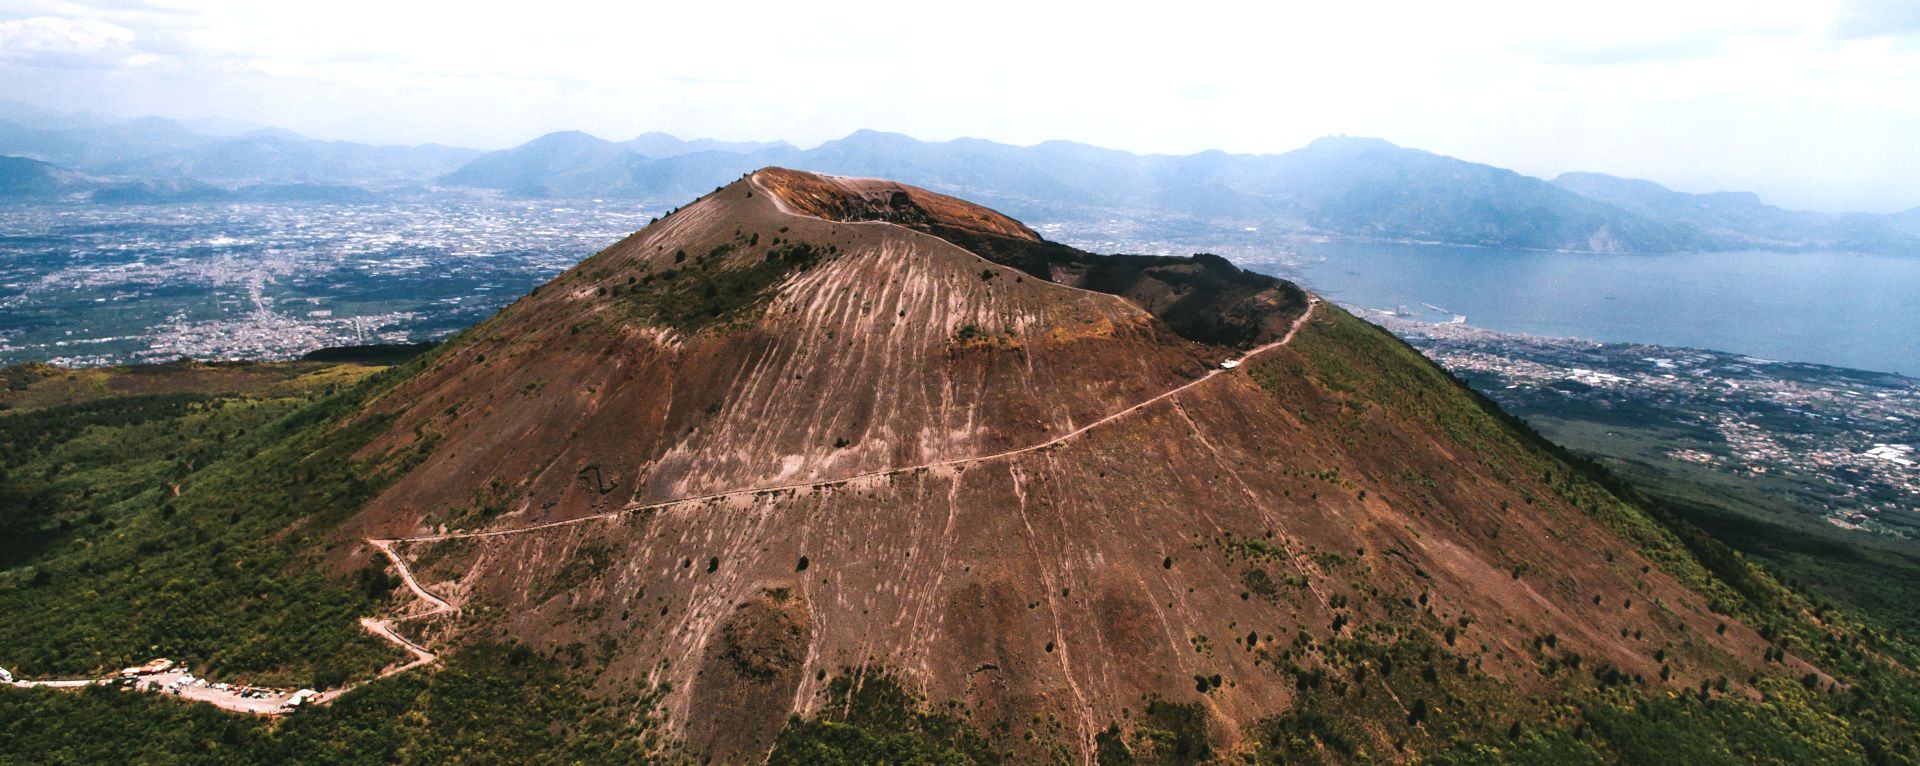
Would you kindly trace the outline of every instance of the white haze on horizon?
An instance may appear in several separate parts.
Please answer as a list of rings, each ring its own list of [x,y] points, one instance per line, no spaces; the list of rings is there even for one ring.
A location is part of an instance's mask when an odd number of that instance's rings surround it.
[[[1019,144],[1064,139],[1143,153],[1281,153],[1328,134],[1364,135],[1547,178],[1575,169],[1647,178],[1684,191],[1750,190],[1785,208],[1888,212],[1920,206],[1920,1],[1911,0],[1624,0],[1608,4],[1520,2],[1189,3],[1143,10],[998,0],[965,4],[609,3],[240,2],[0,0],[0,96],[46,108],[189,119],[226,118],[282,127],[319,138],[503,148],[558,129],[578,129],[619,141],[655,129],[686,137],[789,141],[806,147],[867,127],[935,141],[967,136]]]

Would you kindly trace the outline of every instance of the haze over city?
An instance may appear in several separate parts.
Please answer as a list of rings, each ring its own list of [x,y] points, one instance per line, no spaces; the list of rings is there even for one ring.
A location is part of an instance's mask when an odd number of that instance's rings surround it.
[[[1328,134],[1366,135],[1547,178],[1576,169],[1647,178],[1683,191],[1750,190],[1786,208],[1893,212],[1920,204],[1920,6],[1895,0],[1812,2],[1624,2],[1580,8],[1522,2],[1457,4],[1381,3],[1272,7],[1201,3],[1177,13],[992,2],[948,7],[786,4],[634,6],[562,2],[527,8],[440,4],[83,3],[17,0],[0,8],[0,96],[51,110],[222,121],[234,129],[273,126],[320,138],[501,149],[554,130],[577,129],[618,140],[649,130],[734,140],[787,140],[805,147],[864,128],[904,132],[928,141],[967,136],[1020,144],[1065,139],[1145,153],[1278,153]]]

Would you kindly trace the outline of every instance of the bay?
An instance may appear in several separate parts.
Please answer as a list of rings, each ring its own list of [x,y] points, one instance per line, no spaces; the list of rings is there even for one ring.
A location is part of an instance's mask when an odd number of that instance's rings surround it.
[[[1457,314],[1474,326],[1535,335],[1706,348],[1783,361],[1807,362],[1920,376],[1920,253],[1910,256],[1822,253],[1733,252],[1633,255],[1523,251],[1436,245],[1335,242],[1300,245],[1299,258],[1276,270],[1337,301],[1374,309],[1395,310],[1423,319],[1445,322]]]

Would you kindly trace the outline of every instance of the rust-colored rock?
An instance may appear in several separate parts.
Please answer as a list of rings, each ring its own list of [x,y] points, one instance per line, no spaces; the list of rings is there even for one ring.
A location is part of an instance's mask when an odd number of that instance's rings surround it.
[[[832,176],[768,167],[755,174],[756,181],[798,213],[835,221],[883,221],[910,226],[932,224],[944,225],[978,233],[1039,242],[1041,237],[1023,224],[993,210],[959,199],[887,180]]]
[[[982,730],[1048,715],[1064,723],[1061,745],[1086,756],[1097,734],[1157,699],[1199,703],[1220,748],[1232,748],[1262,719],[1287,711],[1301,687],[1276,659],[1295,640],[1422,635],[1518,691],[1562,683],[1540,672],[1536,638],[1652,679],[1668,656],[1676,689],[1717,673],[1743,678],[1765,642],[1738,623],[1721,634],[1705,602],[1560,490],[1566,479],[1533,474],[1526,441],[1483,413],[1445,421],[1408,415],[1467,395],[1422,361],[1399,361],[1391,339],[1324,303],[1290,336],[1304,308],[1291,284],[1230,274],[1199,283],[1177,272],[1221,268],[1198,260],[1154,261],[1156,285],[1157,305],[1051,281],[956,245],[955,240],[1041,243],[1029,228],[978,206],[901,185],[768,169],[715,192],[586,261],[458,339],[368,413],[392,421],[364,458],[418,463],[351,523],[353,534],[405,538],[449,529],[523,531],[460,540],[423,579],[462,605],[469,624],[489,623],[538,647],[606,646],[598,683],[608,691],[671,684],[665,707],[690,746],[728,761],[757,759],[788,714],[813,715],[832,674],[883,669],[932,701],[959,700]],[[825,254],[696,326],[658,322],[644,298],[665,278],[738,284],[797,242]],[[1204,312],[1193,296],[1219,289],[1242,319],[1227,343],[1193,330],[1231,311]],[[1391,696],[1396,680],[1376,672],[1358,683]],[[1230,372],[1212,372],[1259,343],[1267,349]],[[1067,254],[1094,274],[1111,265],[1093,256]],[[1396,393],[1365,396],[1354,374]],[[444,542],[407,542],[416,555]]]

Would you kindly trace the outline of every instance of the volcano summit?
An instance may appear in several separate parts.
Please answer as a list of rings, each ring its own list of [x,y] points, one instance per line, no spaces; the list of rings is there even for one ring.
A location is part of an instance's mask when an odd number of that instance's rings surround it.
[[[1596,484],[1396,340],[1285,282],[1242,271],[1217,258],[1095,256],[1043,240],[1021,224],[977,205],[898,184],[765,168],[706,196],[584,262],[444,347],[362,413],[387,425],[359,454],[411,465],[342,529],[391,547],[424,587],[459,606],[422,621],[421,640],[458,645],[464,635],[499,632],[545,652],[595,646],[596,690],[653,689],[688,753],[747,762],[809,746],[869,688],[889,688],[1015,759],[1258,749],[1305,710],[1331,722],[1305,746],[1389,754],[1429,746],[1457,705],[1516,709],[1592,670],[1674,688],[1753,676],[1767,639],[1711,609],[1708,575],[1671,534]],[[379,551],[340,545],[335,557],[349,567]]]
[[[1221,258],[1094,255],[1048,241],[999,212],[902,184],[769,168],[749,174],[648,225],[423,356],[301,400],[276,419],[171,399],[49,414],[111,424],[179,409],[179,431],[237,440],[204,466],[168,458],[151,469],[178,482],[129,497],[100,535],[38,557],[30,576],[0,580],[0,644],[27,657],[26,679],[121,667],[162,649],[212,673],[274,678],[325,690],[280,726],[219,734],[236,762],[312,759],[840,763],[1449,761],[1814,761],[1912,757],[1917,694],[1907,643],[1810,601],[1593,466],[1546,442],[1393,337],[1284,281],[1240,270]],[[105,720],[68,752],[119,736],[161,709],[57,710],[121,698],[47,691],[13,721]],[[129,602],[146,620],[120,631],[90,629],[59,605]],[[13,387],[91,385],[49,369],[11,371]],[[172,733],[211,724],[195,719],[149,724]],[[180,367],[202,386],[219,371]],[[121,376],[155,390],[165,375]]]

